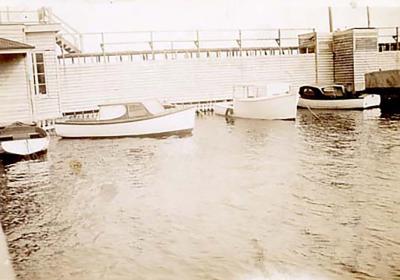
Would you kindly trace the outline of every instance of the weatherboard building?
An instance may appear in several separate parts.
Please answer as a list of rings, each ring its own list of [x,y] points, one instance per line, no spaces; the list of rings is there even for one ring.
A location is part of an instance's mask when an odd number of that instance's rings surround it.
[[[128,101],[133,99],[154,97],[172,102],[190,102],[202,104],[230,98],[233,84],[253,83],[284,82],[297,87],[306,84],[341,84],[351,91],[360,91],[365,87],[364,74],[375,71],[400,68],[399,28],[388,29],[390,35],[381,35],[382,30],[373,28],[356,28],[328,33],[322,33],[311,30],[276,30],[267,38],[253,38],[244,30],[235,31],[230,45],[223,45],[223,40],[209,39],[199,31],[194,31],[192,38],[185,41],[189,46],[182,47],[176,46],[183,41],[169,42],[170,47],[161,46],[166,40],[156,39],[156,32],[149,32],[143,42],[148,49],[134,50],[130,44],[124,50],[112,48],[117,43],[107,42],[107,33],[98,33],[98,51],[83,51],[85,37],[48,10],[44,8],[37,11],[16,13],[0,12],[0,124],[18,121],[27,122],[36,121],[43,127],[50,126],[54,120],[68,114],[95,111],[99,104]]]

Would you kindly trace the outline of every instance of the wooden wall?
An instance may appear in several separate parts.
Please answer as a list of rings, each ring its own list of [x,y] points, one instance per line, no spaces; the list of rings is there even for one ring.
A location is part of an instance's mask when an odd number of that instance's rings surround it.
[[[44,54],[47,95],[34,95],[34,89],[32,92],[35,104],[35,117],[40,120],[56,118],[60,116],[59,97],[59,87],[58,66],[56,50],[57,47],[55,37],[55,33],[51,32],[34,32],[26,34],[26,40],[28,44],[35,46],[35,49],[31,52],[33,53],[39,52]],[[30,82],[33,90],[32,67],[29,67],[29,77],[31,78]]]
[[[330,33],[316,33],[316,58],[317,70],[316,79],[318,84],[334,84],[334,78],[333,74],[334,68],[333,56],[332,43],[333,35]]]
[[[300,53],[314,53],[315,59],[316,70],[315,75],[315,79],[317,84],[334,84],[333,71],[333,62],[332,39],[332,33],[326,33],[310,32],[312,33],[303,34],[299,35],[299,47]]]
[[[16,121],[20,121],[29,122],[33,120],[39,120],[52,119],[60,116],[59,95],[59,87],[58,64],[56,52],[56,45],[54,28],[46,32],[47,25],[40,25],[34,26],[42,28],[40,30],[28,31],[26,26],[22,25],[0,25],[0,37],[29,44],[35,47],[32,51],[28,50],[27,54],[11,55],[9,54],[0,56],[0,123],[8,123]],[[46,83],[48,94],[44,95],[34,95],[32,63],[31,53],[40,52],[44,53]]]
[[[383,52],[379,52],[377,55],[377,60],[378,70],[387,70],[400,69],[400,51],[387,51]]]
[[[307,83],[315,83],[315,63],[313,54],[303,54],[299,55],[286,55],[251,57],[217,58],[185,59],[158,61],[71,64],[65,65],[60,58],[60,68],[61,107],[63,112],[95,109],[98,104],[143,98],[155,97],[170,101],[182,101],[205,100],[231,97],[233,84],[252,83],[261,84],[271,82],[287,82],[297,86]]]
[[[25,42],[25,36],[24,29],[24,25],[18,24],[11,24],[3,25],[5,24],[0,24],[0,38],[2,38],[16,41],[21,42]]]
[[[360,91],[365,89],[365,81],[364,77],[366,73],[378,70],[378,61],[377,57],[378,49],[378,33],[376,29],[356,28],[334,33],[333,38],[334,64],[334,77],[335,83],[345,85],[348,90],[355,91]]]
[[[354,39],[354,87],[356,91],[360,91],[365,89],[365,74],[371,72],[378,70],[378,62],[377,58],[378,48],[378,33],[376,29],[353,29]]]
[[[10,54],[4,55],[0,55],[0,123],[10,123],[18,120],[27,122],[31,122],[31,105],[29,102],[28,82],[26,74],[25,61],[25,55],[21,54]]]
[[[354,90],[354,49],[353,34],[353,30],[345,30],[347,31],[334,32],[333,37],[334,68],[333,70],[334,80],[335,83],[343,85],[349,90],[352,91]]]
[[[29,102],[28,80],[26,74],[26,56],[23,54],[8,54],[6,55],[0,55],[0,123],[10,123],[18,120],[29,122],[31,121],[31,105]],[[0,25],[0,38],[4,38],[21,42],[25,42],[25,35],[23,29],[23,25],[9,24],[11,25]]]

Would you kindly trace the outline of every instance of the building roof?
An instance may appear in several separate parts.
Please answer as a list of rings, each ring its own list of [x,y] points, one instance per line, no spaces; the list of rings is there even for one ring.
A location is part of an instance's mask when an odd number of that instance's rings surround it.
[[[7,39],[1,38],[0,39],[0,50],[6,50],[25,49],[33,49],[34,47],[30,45]]]

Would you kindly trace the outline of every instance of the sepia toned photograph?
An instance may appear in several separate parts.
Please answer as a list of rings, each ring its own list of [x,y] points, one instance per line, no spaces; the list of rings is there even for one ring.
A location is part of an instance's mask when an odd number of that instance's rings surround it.
[[[69,0],[0,0],[0,280],[353,280],[400,280],[400,0],[334,0]]]

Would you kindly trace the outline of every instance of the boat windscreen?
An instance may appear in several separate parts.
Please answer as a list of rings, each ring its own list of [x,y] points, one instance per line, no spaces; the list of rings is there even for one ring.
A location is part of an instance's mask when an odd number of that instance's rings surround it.
[[[151,115],[146,108],[142,103],[132,103],[127,105],[128,111],[128,115],[129,119],[146,117],[151,116]]]
[[[147,101],[143,101],[143,104],[146,108],[152,115],[156,115],[161,113],[165,111],[165,109],[162,105],[161,103],[156,100],[145,100]]]
[[[98,120],[110,120],[119,118],[125,115],[126,113],[126,109],[125,105],[109,105],[105,106],[100,106],[99,111]]]
[[[330,86],[322,88],[322,90],[325,96],[330,97],[344,97],[344,92],[342,88],[342,87],[333,86]]]
[[[318,89],[313,87],[301,87],[300,90],[300,95],[304,98],[315,98],[320,94]]]

